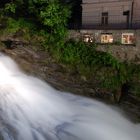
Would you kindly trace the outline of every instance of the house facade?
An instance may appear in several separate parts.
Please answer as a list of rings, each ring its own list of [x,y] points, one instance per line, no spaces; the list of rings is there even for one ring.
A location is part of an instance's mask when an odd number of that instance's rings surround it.
[[[133,12],[132,23],[134,27],[136,27],[140,28],[140,0],[134,0],[133,5]]]
[[[82,3],[82,27],[85,28],[102,28],[100,27],[107,28],[139,28],[140,26],[140,0],[83,0]]]

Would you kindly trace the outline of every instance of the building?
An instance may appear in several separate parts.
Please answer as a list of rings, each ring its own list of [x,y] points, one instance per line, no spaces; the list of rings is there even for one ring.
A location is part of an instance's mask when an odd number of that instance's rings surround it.
[[[132,20],[132,24],[135,28],[136,27],[140,28],[140,0],[134,0],[133,5],[133,12],[132,16],[133,14]]]
[[[82,27],[85,28],[120,28],[139,28],[140,26],[140,0],[83,0],[82,5]]]

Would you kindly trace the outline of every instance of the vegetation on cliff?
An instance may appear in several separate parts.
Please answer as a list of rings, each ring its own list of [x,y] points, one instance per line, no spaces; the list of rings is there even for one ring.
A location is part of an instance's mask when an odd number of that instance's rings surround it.
[[[1,24],[1,34],[6,35],[11,35],[15,37],[20,37],[20,36],[31,43],[38,43],[43,46],[46,51],[50,52],[55,59],[60,63],[65,64],[68,68],[73,69],[78,72],[76,73],[84,76],[88,79],[94,79],[97,83],[99,87],[114,93],[118,92],[124,85],[129,85],[129,89],[136,95],[140,96],[140,90],[138,85],[140,81],[140,66],[138,65],[121,62],[108,53],[102,52],[96,50],[97,44],[86,44],[81,41],[67,40],[67,23],[71,13],[70,6],[63,3],[59,0],[14,0],[16,1],[5,2],[0,11],[1,12],[1,16],[0,20]]]

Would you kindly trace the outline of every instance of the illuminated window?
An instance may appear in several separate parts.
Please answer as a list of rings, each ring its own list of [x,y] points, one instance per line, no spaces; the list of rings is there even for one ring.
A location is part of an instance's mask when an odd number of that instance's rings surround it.
[[[92,43],[94,40],[93,35],[88,34],[84,34],[86,35],[83,35],[83,41],[87,43]]]
[[[102,34],[101,37],[101,43],[113,43],[113,35],[111,34]]]
[[[122,36],[122,44],[134,44],[135,42],[135,40],[134,33],[123,33]]]

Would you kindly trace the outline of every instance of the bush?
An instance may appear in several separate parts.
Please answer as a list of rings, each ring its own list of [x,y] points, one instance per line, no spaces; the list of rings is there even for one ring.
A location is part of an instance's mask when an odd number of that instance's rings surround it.
[[[111,90],[115,91],[121,88],[122,85],[131,81],[135,79],[132,78],[139,76],[137,75],[140,75],[140,69],[138,69],[138,67],[131,64],[120,62],[110,54],[105,52],[101,52],[96,50],[96,44],[89,45],[82,42],[72,41],[68,41],[63,45],[57,46],[49,46],[48,49],[52,54],[58,61],[67,65],[70,65],[71,67],[75,67],[79,73],[80,74],[84,75],[87,77],[94,77],[95,80],[96,78],[99,83],[100,81],[100,86]]]

